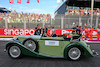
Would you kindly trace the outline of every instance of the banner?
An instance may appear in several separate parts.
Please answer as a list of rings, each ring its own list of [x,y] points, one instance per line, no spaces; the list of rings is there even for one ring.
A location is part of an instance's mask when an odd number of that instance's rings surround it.
[[[16,2],[21,4],[21,0],[16,0],[18,1]]]
[[[0,29],[0,35],[34,35],[35,29]],[[72,30],[73,29],[55,29],[55,33],[58,35],[62,35],[66,32],[64,31],[69,31],[71,34]],[[97,36],[97,31],[95,30],[94,29],[92,34],[95,36]],[[48,29],[48,33],[49,35],[52,34],[52,29]],[[85,35],[85,31],[82,32],[83,36]]]
[[[30,3],[30,0],[27,0],[27,3]]]
[[[12,4],[14,4],[14,0],[10,0],[8,1]]]

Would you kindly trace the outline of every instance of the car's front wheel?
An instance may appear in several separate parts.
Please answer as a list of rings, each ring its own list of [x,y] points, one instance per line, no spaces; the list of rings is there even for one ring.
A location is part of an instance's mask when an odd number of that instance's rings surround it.
[[[69,49],[68,52],[68,58],[72,60],[79,60],[81,58],[82,54],[81,50],[77,47],[73,47]]]
[[[20,58],[22,55],[21,48],[20,50],[19,46],[15,45],[11,45],[10,47],[9,45],[8,52],[9,56],[14,59]]]

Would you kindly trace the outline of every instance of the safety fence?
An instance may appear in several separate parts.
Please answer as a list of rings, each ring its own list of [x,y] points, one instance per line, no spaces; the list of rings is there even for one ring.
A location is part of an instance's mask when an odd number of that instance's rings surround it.
[[[6,18],[0,18],[0,28],[8,28],[9,29],[14,28],[29,29],[35,29],[35,28],[37,25],[38,23],[42,29],[43,28],[45,24],[49,30],[50,28],[54,27],[56,29],[71,29],[74,22],[76,25],[77,26],[78,25],[83,27],[83,29],[86,25],[87,27],[91,26],[91,19],[90,18],[92,17],[88,16],[80,16],[68,15],[64,16],[66,15],[58,15],[56,16],[54,17],[56,18],[51,18],[45,19],[47,18],[42,18],[42,20],[38,19],[39,20],[33,19],[33,20],[29,18],[27,18],[21,19],[23,18],[18,19],[17,17],[17,19],[9,18],[4,17]],[[94,16],[92,20],[93,20],[92,27],[94,27],[95,29],[99,28],[97,27],[100,26],[100,17],[98,16]]]
[[[76,15],[78,16],[74,15],[56,15],[54,25],[56,29],[72,29],[73,24],[74,22],[76,26],[79,25],[77,26],[82,26],[84,29],[85,26],[90,27],[91,25],[92,24],[92,27],[96,29],[98,28],[99,25],[100,27],[100,17],[98,16],[94,16],[92,20],[92,23],[91,22],[91,16],[84,16]]]

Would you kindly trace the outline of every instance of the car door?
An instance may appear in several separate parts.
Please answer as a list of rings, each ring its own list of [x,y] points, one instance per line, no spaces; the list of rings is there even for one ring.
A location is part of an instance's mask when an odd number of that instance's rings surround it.
[[[63,44],[63,38],[51,37],[47,38],[43,38],[40,40],[39,41],[39,53],[41,53],[52,56],[63,56],[63,50],[62,52]]]

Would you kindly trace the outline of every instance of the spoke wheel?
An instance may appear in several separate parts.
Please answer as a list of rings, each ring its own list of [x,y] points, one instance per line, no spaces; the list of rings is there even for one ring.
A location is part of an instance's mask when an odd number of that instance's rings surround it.
[[[71,48],[70,48],[68,52],[68,57],[72,60],[76,60],[80,59],[81,55],[81,52],[79,48],[75,47]]]
[[[24,44],[26,47],[34,51],[35,51],[36,47],[36,45],[34,41],[32,40],[27,40]]]
[[[17,59],[15,58],[20,58],[22,53],[21,52],[20,48],[17,46],[12,45],[12,46],[9,47],[8,52],[9,56],[12,58]]]

